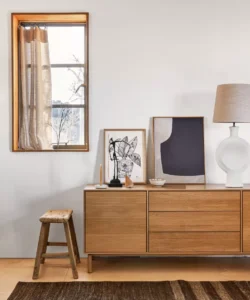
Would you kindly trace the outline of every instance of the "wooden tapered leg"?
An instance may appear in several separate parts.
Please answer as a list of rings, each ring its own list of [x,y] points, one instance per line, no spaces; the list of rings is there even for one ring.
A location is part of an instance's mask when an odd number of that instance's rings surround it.
[[[66,239],[68,247],[70,260],[71,266],[72,268],[73,278],[76,279],[78,278],[78,273],[76,267],[76,261],[75,257],[74,250],[72,242],[71,231],[70,232],[69,222],[65,222],[67,223],[64,223],[64,227],[65,231]]]
[[[34,269],[33,272],[33,279],[38,279],[39,274],[40,264],[42,256],[44,241],[46,237],[46,233],[48,225],[47,223],[42,223],[40,233],[39,239],[38,243],[36,256]]]
[[[76,263],[80,263],[80,258],[78,246],[77,241],[74,225],[73,218],[71,215],[71,218],[69,220],[69,225],[71,233],[72,240],[74,251],[76,258]]]
[[[46,253],[48,240],[49,235],[50,225],[49,223],[45,223],[45,234],[43,247],[42,252],[42,254],[45,254]],[[40,264],[44,264],[45,260],[45,259],[46,258],[42,257],[40,262],[42,263]]]
[[[92,255],[88,254],[88,273],[92,273]]]

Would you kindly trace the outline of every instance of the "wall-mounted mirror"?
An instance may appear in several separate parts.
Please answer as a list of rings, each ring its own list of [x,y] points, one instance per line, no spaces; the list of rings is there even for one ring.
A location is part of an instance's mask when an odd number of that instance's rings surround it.
[[[12,13],[12,50],[13,102],[13,151],[88,151],[88,77],[88,13],[60,14],[26,14]]]

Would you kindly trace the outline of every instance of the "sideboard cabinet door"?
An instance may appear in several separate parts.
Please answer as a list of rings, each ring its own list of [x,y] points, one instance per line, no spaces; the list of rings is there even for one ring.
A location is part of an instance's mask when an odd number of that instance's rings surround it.
[[[243,252],[250,253],[250,191],[243,191]]]
[[[91,191],[85,193],[85,253],[97,253],[108,254],[145,253],[146,251],[146,221],[147,193],[144,191]]]

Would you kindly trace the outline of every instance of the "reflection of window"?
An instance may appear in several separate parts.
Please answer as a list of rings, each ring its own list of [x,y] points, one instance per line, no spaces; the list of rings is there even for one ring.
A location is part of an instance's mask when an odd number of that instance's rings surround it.
[[[13,42],[13,151],[88,151],[88,43],[88,14],[12,14]],[[19,43],[22,37],[23,44]]]

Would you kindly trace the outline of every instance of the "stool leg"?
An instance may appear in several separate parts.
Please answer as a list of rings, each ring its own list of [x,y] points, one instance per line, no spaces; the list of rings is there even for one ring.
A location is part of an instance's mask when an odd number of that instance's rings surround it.
[[[88,273],[92,273],[92,255],[88,254]]]
[[[42,223],[40,233],[39,239],[38,243],[36,256],[34,269],[33,274],[33,279],[38,279],[39,274],[40,264],[42,256],[43,247],[44,243],[44,240],[46,236],[46,229],[48,226],[48,224],[46,223]]]
[[[72,268],[73,278],[76,279],[78,278],[78,273],[76,267],[76,262],[74,252],[72,241],[71,234],[68,221],[65,224],[64,222],[64,227],[65,231],[66,239],[68,247],[70,260],[71,266]]]
[[[46,223],[45,232],[44,242],[42,252],[42,254],[46,253],[48,240],[49,235],[50,225],[49,223]],[[42,257],[40,262],[42,263],[40,264],[44,264],[45,260],[45,259],[46,258]]]
[[[69,220],[69,225],[71,233],[72,240],[74,251],[76,258],[76,263],[80,263],[80,258],[78,246],[77,241],[74,225],[73,218],[71,215],[71,218]]]

